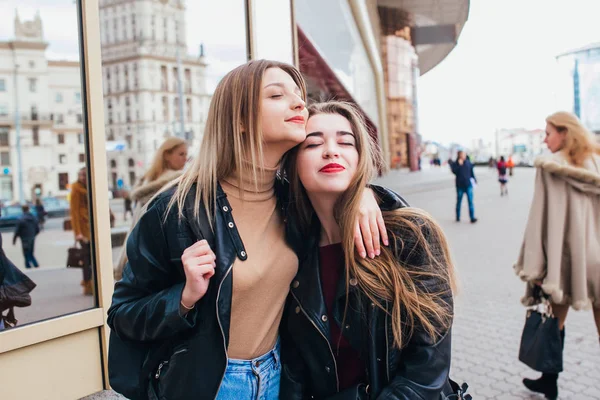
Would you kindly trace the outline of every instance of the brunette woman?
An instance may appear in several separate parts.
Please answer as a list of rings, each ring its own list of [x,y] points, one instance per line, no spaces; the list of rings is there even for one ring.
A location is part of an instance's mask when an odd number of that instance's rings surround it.
[[[285,370],[281,398],[290,399],[443,399],[452,392],[449,380],[454,277],[447,242],[441,229],[427,213],[410,207],[397,195],[382,190],[379,194],[385,223],[391,242],[376,259],[363,259],[357,255],[353,245],[353,224],[365,186],[375,176],[379,163],[363,120],[354,107],[346,103],[330,102],[311,106],[307,126],[307,139],[291,152],[285,163],[285,171],[290,183],[290,227],[298,227],[297,236],[305,239],[299,271],[293,282],[282,331]]]

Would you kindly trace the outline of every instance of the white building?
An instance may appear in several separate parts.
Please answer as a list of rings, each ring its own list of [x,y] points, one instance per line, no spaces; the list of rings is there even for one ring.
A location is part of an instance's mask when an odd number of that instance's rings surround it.
[[[0,200],[10,201],[31,200],[37,195],[46,196],[50,195],[67,196],[68,184],[76,180],[78,170],[85,165],[85,153],[83,130],[80,67],[79,62],[48,60],[45,54],[49,44],[44,41],[42,22],[38,13],[32,21],[21,21],[17,13],[14,20],[14,40],[0,42]],[[16,131],[20,131],[20,164]],[[22,176],[22,189],[19,183],[19,176]],[[24,196],[20,200],[21,190]]]
[[[117,190],[119,180],[126,186],[132,186],[149,166],[156,151],[166,137],[173,135],[184,137],[192,147],[190,154],[195,154],[202,136],[210,100],[206,85],[206,63],[201,49],[198,56],[188,56],[185,33],[185,6],[181,0],[100,0],[100,12],[103,76],[105,99],[105,120],[107,140],[121,142],[125,145],[123,150],[109,152],[109,187]]]
[[[545,135],[545,131],[541,129],[525,130],[527,129],[501,129],[496,132],[496,153],[497,157],[503,156],[505,157],[512,156],[515,163],[520,163],[532,165],[536,157],[544,153],[548,149],[544,143]]]

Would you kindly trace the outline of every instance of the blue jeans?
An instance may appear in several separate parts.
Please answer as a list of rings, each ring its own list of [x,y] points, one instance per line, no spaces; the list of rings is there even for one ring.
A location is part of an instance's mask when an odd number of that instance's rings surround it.
[[[280,378],[281,374],[280,351],[279,339],[274,348],[266,354],[252,360],[244,360],[228,359],[228,362],[225,375],[221,384],[216,400],[275,400],[279,399]]]
[[[460,220],[462,201],[464,194],[468,195],[467,196],[469,209],[469,214],[472,222],[475,218],[475,214],[473,198],[473,187],[469,186],[468,188],[457,188],[457,193],[456,216],[456,220]]]
[[[23,252],[25,260],[25,268],[30,269],[32,265],[34,265],[32,266],[38,269],[39,265],[33,253],[34,249],[34,241],[32,241],[23,246]]]

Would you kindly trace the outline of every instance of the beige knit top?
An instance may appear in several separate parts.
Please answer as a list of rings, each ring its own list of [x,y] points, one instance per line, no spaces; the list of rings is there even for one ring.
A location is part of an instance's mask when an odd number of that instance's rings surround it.
[[[228,198],[232,210],[232,214],[245,247],[247,258],[244,262],[237,258],[232,269],[233,288],[228,356],[233,359],[253,359],[270,351],[276,343],[285,301],[288,294],[290,285],[298,270],[298,258],[285,241],[283,220],[278,211],[274,188],[276,169],[267,169],[259,176],[258,189],[252,181],[244,182],[244,193],[240,195],[237,176],[233,176],[220,183]]]

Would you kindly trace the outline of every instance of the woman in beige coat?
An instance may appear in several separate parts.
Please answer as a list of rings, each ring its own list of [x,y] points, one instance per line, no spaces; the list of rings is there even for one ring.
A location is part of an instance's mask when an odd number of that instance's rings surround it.
[[[546,135],[545,142],[553,155],[539,157],[535,163],[537,170],[534,196],[519,258],[515,270],[522,280],[528,282],[526,294],[522,301],[524,305],[532,305],[539,301],[533,297],[533,289],[536,284],[550,297],[553,313],[558,318],[564,345],[564,325],[570,306],[576,310],[593,309],[596,325],[600,336],[600,146],[575,115],[565,112],[557,112],[546,119]],[[558,394],[557,385],[558,374],[543,374],[538,380],[524,379],[523,384],[532,391],[545,394],[547,399],[556,399]]]
[[[184,140],[177,137],[170,137],[160,146],[154,158],[151,166],[130,194],[131,200],[135,203],[131,227],[135,226],[142,213],[143,208],[152,197],[163,187],[168,183],[179,177],[183,172],[188,156],[188,145]],[[119,260],[114,269],[114,276],[115,280],[121,280],[123,269],[127,261],[126,250],[126,246],[124,245],[120,255]],[[128,243],[126,238],[124,243]]]

